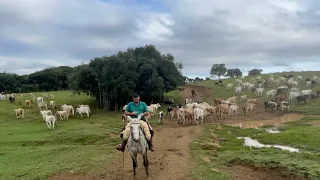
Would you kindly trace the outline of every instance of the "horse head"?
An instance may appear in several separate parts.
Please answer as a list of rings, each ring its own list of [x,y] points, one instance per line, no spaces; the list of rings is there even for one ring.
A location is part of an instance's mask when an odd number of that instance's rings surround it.
[[[140,136],[141,127],[140,126],[140,122],[142,115],[141,113],[138,117],[139,118],[132,118],[129,116],[128,115],[127,120],[131,122],[131,132],[134,140],[137,141],[139,140]]]

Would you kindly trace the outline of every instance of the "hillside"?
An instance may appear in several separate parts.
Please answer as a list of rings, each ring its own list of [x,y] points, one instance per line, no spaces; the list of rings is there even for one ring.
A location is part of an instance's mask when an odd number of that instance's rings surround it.
[[[203,127],[203,132],[199,139],[195,140],[191,145],[192,154],[198,166],[193,173],[194,177],[198,179],[219,179],[224,180],[231,179],[240,180],[245,179],[249,180],[262,179],[320,179],[320,173],[318,163],[320,150],[319,148],[319,141],[310,140],[320,135],[318,130],[319,122],[319,117],[314,114],[320,114],[319,105],[319,101],[303,103],[299,105],[294,102],[290,102],[290,108],[289,112],[274,111],[273,113],[265,112],[263,102],[272,97],[266,98],[265,92],[274,89],[284,84],[280,84],[266,88],[262,96],[254,96],[251,91],[243,90],[238,97],[242,95],[248,95],[248,98],[258,98],[260,102],[252,116],[244,116],[242,112],[236,115],[223,120],[218,120],[211,124],[205,124]],[[195,90],[198,97],[197,101],[204,101],[213,106],[213,98],[228,98],[234,96],[234,86],[230,89],[225,88],[227,84],[235,84],[235,78],[230,78],[223,81],[223,87],[216,85],[214,80],[209,80],[188,84],[174,91],[165,94],[165,97],[171,97],[184,105],[184,98],[191,98],[191,89]],[[253,148],[245,147],[242,140],[236,139],[239,137],[251,137],[265,144],[276,144],[298,148],[303,151],[309,152],[295,153],[269,148]],[[298,81],[300,90],[307,89],[305,82],[305,78],[311,78],[314,76],[320,76],[320,71],[308,71],[305,72],[274,73],[273,76],[276,79],[284,75],[302,76],[303,80]],[[270,127],[280,130],[280,133],[276,134],[265,133]],[[256,76],[242,78],[242,82],[247,82]],[[319,85],[311,89],[314,91],[320,90]],[[270,74],[263,74],[262,77],[270,77]]]
[[[237,78],[230,78],[223,80],[223,86],[215,85],[216,80],[207,80],[194,83],[190,83],[185,86],[183,91],[176,90],[165,94],[165,97],[171,97],[183,103],[185,98],[191,98],[191,89],[194,89],[197,93],[200,98],[195,100],[205,101],[212,105],[214,98],[229,98],[234,96],[234,86],[230,89],[226,89],[226,85],[231,83],[235,85],[236,84],[235,79]],[[307,114],[320,114],[320,109],[316,108],[320,105],[320,101],[312,102],[307,101],[307,104],[303,104],[297,105],[292,102],[290,106],[290,112],[293,112]],[[293,74],[293,77],[302,76],[303,80],[298,81],[300,90],[307,89],[311,89],[305,86],[305,78],[310,78],[310,79],[314,76],[320,77],[320,71],[306,71],[304,72],[297,72],[275,73],[272,74],[275,80],[276,79],[284,75],[288,75]],[[267,100],[266,95],[265,97],[265,92],[269,90],[274,89],[285,84],[281,83],[279,85],[267,87],[264,92],[262,96],[257,96],[253,95],[251,91],[243,90],[240,95],[248,95],[248,98],[257,98],[261,101]],[[251,78],[254,78],[258,76],[247,76],[241,81],[245,82],[249,82]],[[312,88],[313,91],[320,90],[320,86],[319,83],[316,87]],[[261,77],[266,78],[270,77],[271,74],[262,74]],[[270,97],[267,99],[271,99]]]

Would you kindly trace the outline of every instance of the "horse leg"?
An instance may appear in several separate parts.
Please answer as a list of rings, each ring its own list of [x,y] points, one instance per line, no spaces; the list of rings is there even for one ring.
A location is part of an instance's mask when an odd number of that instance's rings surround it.
[[[133,179],[137,178],[136,177],[136,173],[137,163],[137,159],[136,161],[137,158],[136,157],[132,157],[133,167]]]
[[[150,178],[149,167],[149,162],[148,161],[147,150],[143,156],[143,161],[147,176],[148,176],[148,179],[152,179]]]

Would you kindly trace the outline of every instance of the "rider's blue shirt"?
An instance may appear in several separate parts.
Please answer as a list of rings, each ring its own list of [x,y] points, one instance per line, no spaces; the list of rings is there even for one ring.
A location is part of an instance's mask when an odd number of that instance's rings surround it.
[[[131,102],[127,105],[126,110],[128,112],[137,112],[137,114],[136,115],[132,115],[131,118],[137,118],[139,114],[146,112],[148,112],[148,110],[147,105],[143,102],[141,100],[137,106],[134,102]]]

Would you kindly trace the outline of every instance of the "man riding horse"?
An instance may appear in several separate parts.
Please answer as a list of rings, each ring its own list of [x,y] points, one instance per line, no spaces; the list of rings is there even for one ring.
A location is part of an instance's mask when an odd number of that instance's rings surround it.
[[[140,95],[136,93],[133,96],[133,102],[130,102],[127,106],[125,111],[124,114],[129,116],[132,118],[137,118],[139,114],[142,114],[143,115],[141,119],[140,124],[144,131],[146,136],[146,140],[147,140],[149,146],[149,150],[154,151],[155,151],[155,147],[152,144],[152,138],[154,134],[154,133],[150,125],[145,120],[144,116],[146,116],[149,114],[147,105],[144,102],[140,101]],[[130,135],[130,123],[128,123],[122,130],[120,137],[123,138],[123,142],[121,144],[117,145],[116,149],[120,151],[124,152],[128,139]]]

